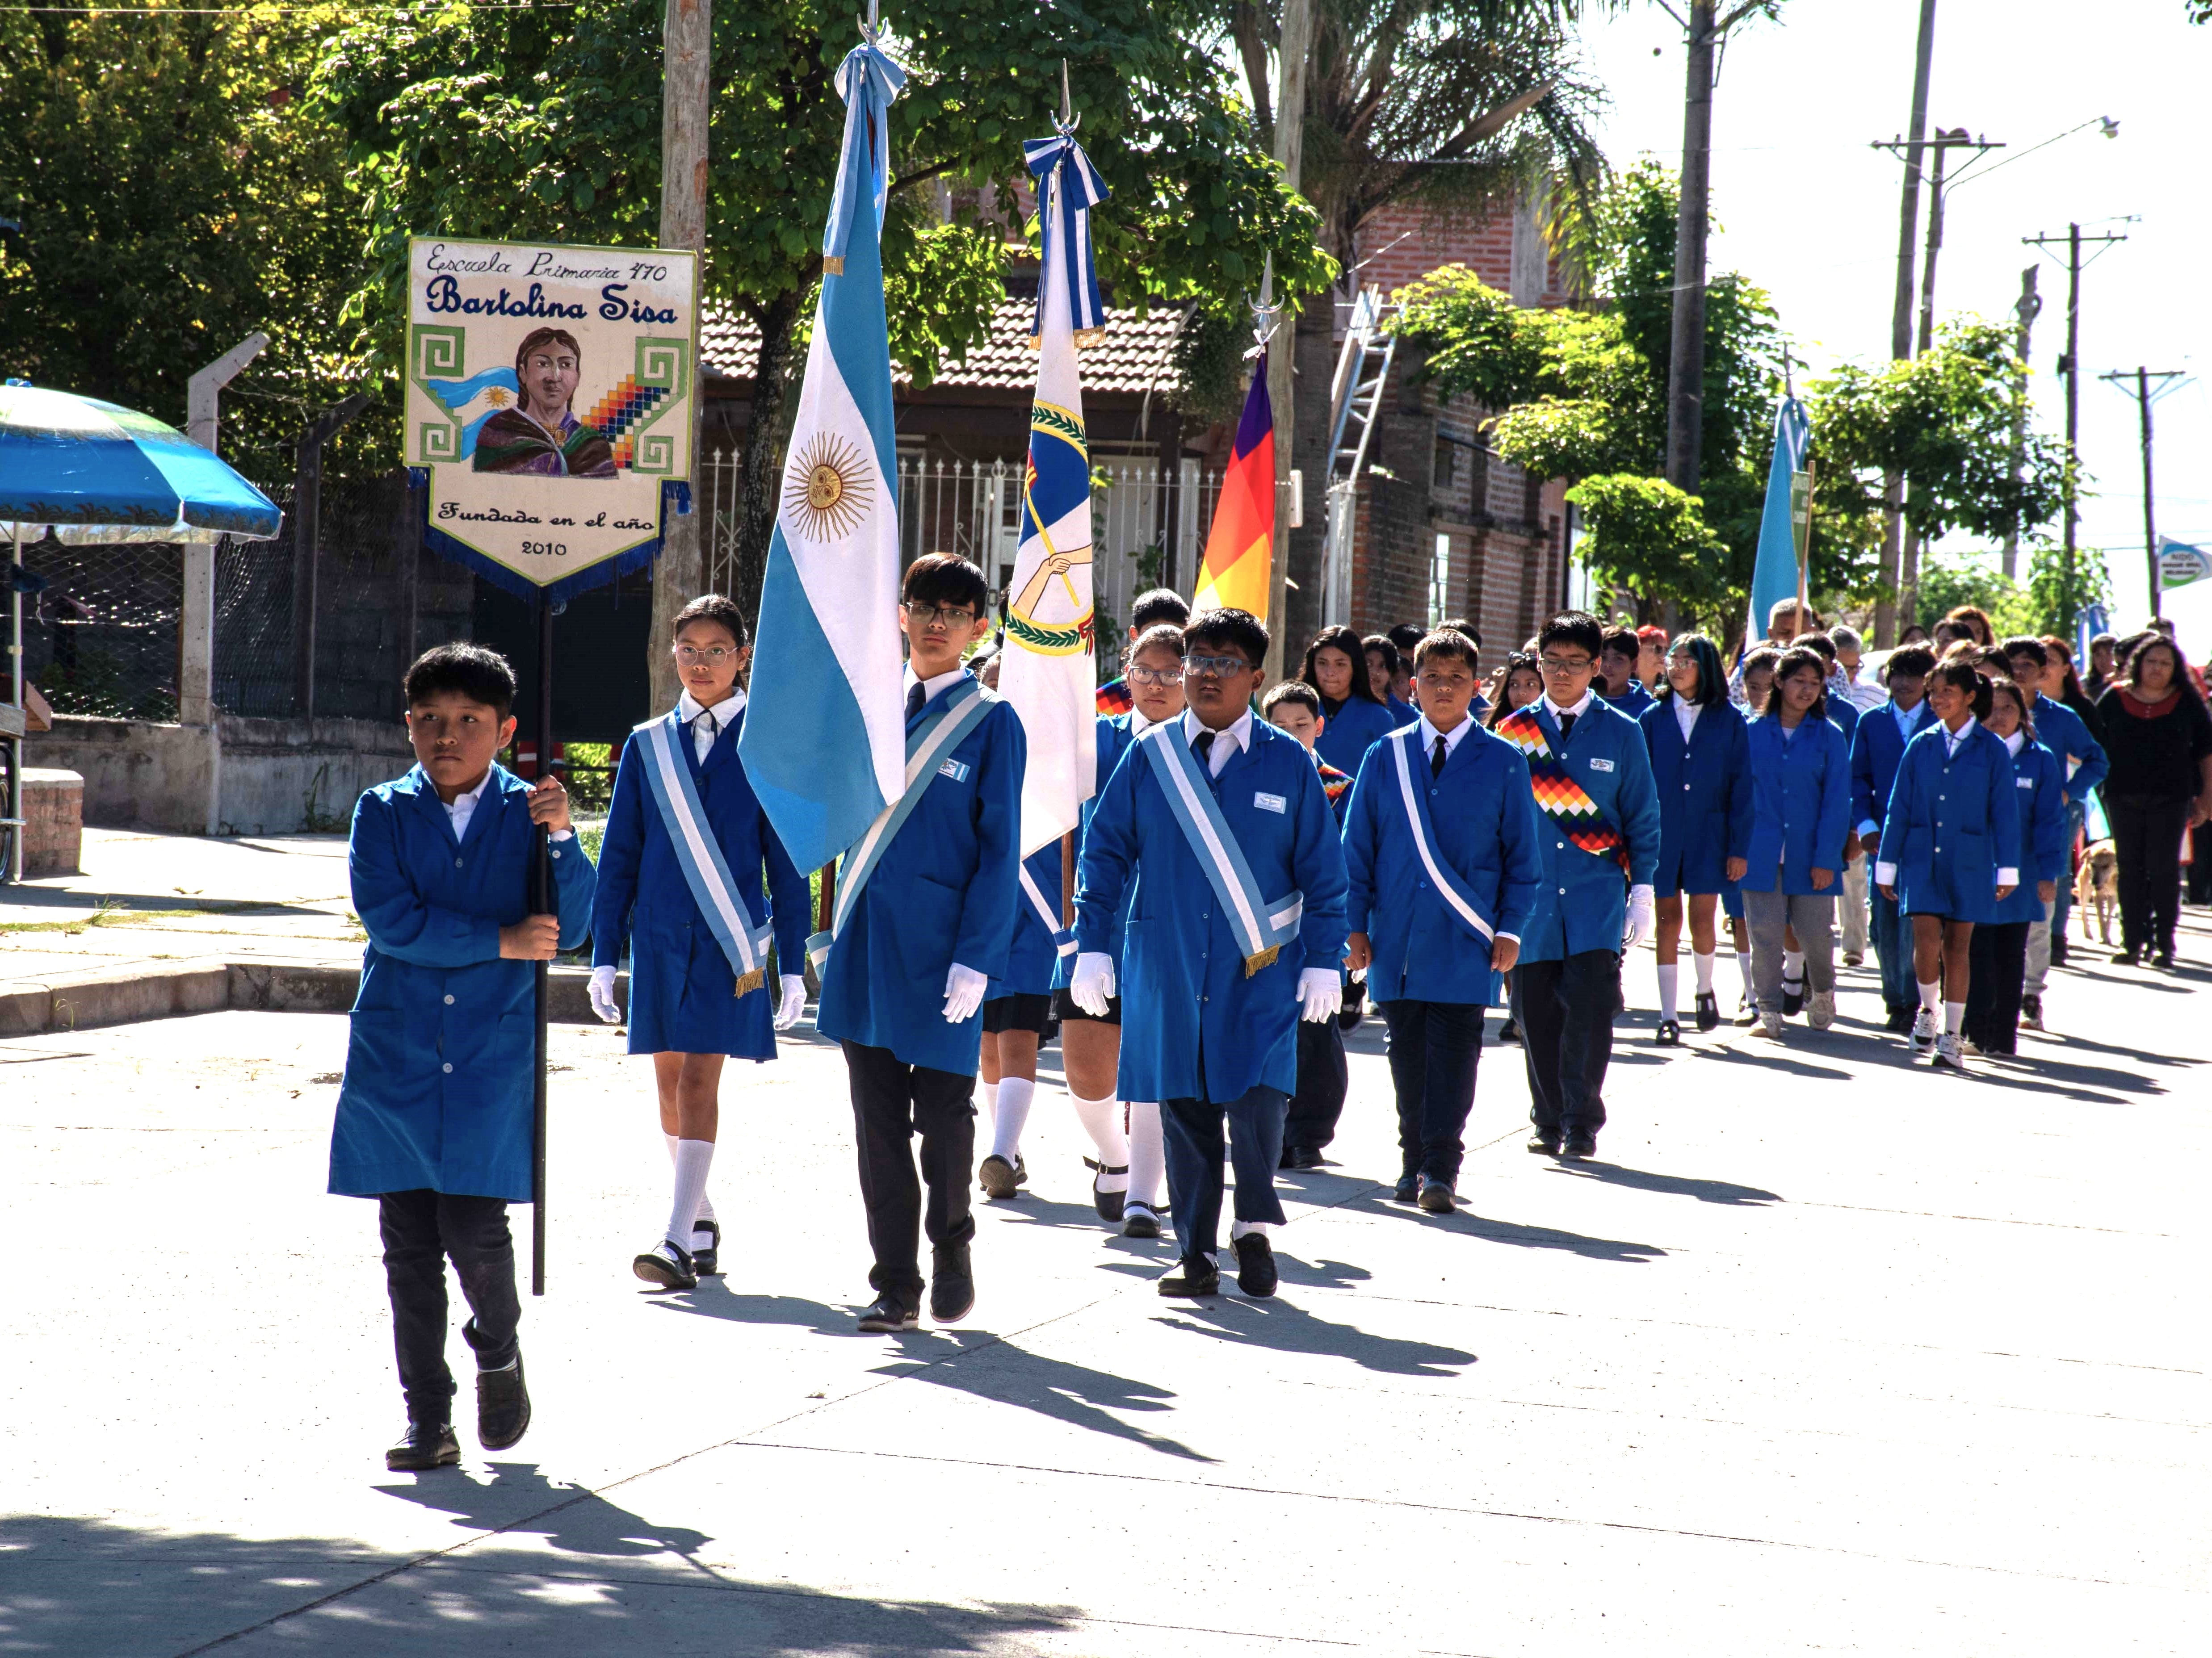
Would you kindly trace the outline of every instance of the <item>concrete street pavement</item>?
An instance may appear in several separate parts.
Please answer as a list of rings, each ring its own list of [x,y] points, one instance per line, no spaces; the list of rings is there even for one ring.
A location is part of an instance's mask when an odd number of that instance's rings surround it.
[[[1108,1236],[1091,1216],[1073,1116],[1048,1084],[1030,1124],[1033,1196],[984,1207],[974,1317],[898,1339],[849,1334],[866,1266],[841,1062],[810,1033],[728,1079],[715,1179],[728,1275],[683,1296],[643,1294],[627,1262],[658,1235],[668,1182],[643,1068],[612,1031],[554,1029],[550,1293],[526,1305],[524,1343],[538,1422],[510,1453],[477,1451],[463,1394],[463,1468],[394,1476],[379,1455],[400,1419],[371,1205],[321,1195],[343,1018],[237,1011],[0,1042],[0,1245],[15,1265],[0,1328],[0,1651],[117,1658],[202,1653],[653,1655],[1646,1655],[2172,1653],[2201,1651],[2208,1619],[2203,1258],[2209,941],[2193,914],[2182,973],[2063,970],[2050,998],[2057,1035],[1964,1083],[1911,1067],[1881,1034],[1871,973],[1847,973],[1839,1026],[1756,1052],[1732,1029],[1672,1054],[1650,1045],[1648,1011],[1623,1021],[1600,1161],[1576,1169],[1527,1156],[1519,1051],[1486,1054],[1460,1212],[1432,1219],[1387,1201],[1396,1153],[1377,1024],[1357,1032],[1347,1123],[1327,1171],[1287,1177],[1283,1293],[1273,1302],[1163,1303],[1150,1286],[1172,1251]],[[1649,957],[1638,958],[1630,999],[1649,1004]]]

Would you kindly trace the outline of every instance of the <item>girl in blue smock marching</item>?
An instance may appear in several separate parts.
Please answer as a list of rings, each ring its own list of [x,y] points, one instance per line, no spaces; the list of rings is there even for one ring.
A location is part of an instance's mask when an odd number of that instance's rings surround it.
[[[675,1167],[674,1195],[660,1241],[633,1260],[636,1277],[665,1289],[688,1289],[717,1269],[720,1229],[704,1193],[717,1139],[720,1078],[726,1056],[764,1060],[775,1055],[775,1031],[790,1027],[803,1011],[809,886],[779,841],[750,784],[738,751],[746,698],[738,683],[751,656],[741,614],[728,598],[706,594],[678,612],[673,652],[681,689],[675,710],[633,731],[622,754],[600,859],[590,994],[594,1011],[609,1024],[623,1017],[613,993],[625,942],[631,947],[629,1052],[653,1055],[661,1126]],[[766,966],[771,930],[781,973],[771,988]]]
[[[1814,1029],[1826,1029],[1834,1020],[1833,910],[1850,829],[1849,745],[1840,728],[1827,717],[1825,662],[1810,647],[1793,646],[1779,657],[1762,717],[1747,728],[1753,812],[1741,890],[1751,941],[1760,1035],[1778,1041],[1784,1029],[1785,959],[1794,933],[1811,993],[1807,1017]]]
[[[1657,896],[1656,946],[1660,1009],[1657,1039],[1662,1045],[1679,1045],[1678,988],[1680,933],[1686,908],[1695,969],[1696,1029],[1710,1032],[1720,1023],[1713,978],[1717,951],[1716,912],[1723,886],[1742,877],[1752,817],[1746,720],[1730,700],[1717,647],[1703,635],[1686,634],[1674,641],[1666,660],[1664,683],[1656,703],[1638,716],[1651,757],[1661,813],[1661,844],[1655,886]]]
[[[1376,698],[1366,665],[1365,646],[1349,626],[1323,628],[1309,646],[1299,677],[1320,695],[1324,725],[1314,750],[1323,761],[1353,777],[1369,746],[1396,726],[1390,707]]]
[[[1910,1040],[1915,1055],[1931,1053],[1936,1066],[1964,1072],[1962,1028],[1970,980],[1972,936],[1976,925],[1999,920],[1999,905],[2018,886],[2022,853],[2014,763],[2004,743],[1980,723],[1993,703],[1990,683],[1967,661],[1954,656],[1938,662],[1927,681],[1927,700],[1936,718],[1905,749],[1884,817],[1875,882],[1911,921],[1919,1009]]]
[[[1990,683],[1991,701],[1985,729],[2002,742],[2012,758],[2021,829],[2022,880],[2011,895],[1996,905],[1996,920],[1975,926],[1970,945],[1971,977],[1962,1033],[1967,1050],[1991,1054],[2014,1055],[2024,996],[2027,944],[2031,926],[2043,919],[2066,874],[2070,839],[2066,803],[2069,786],[2063,758],[2038,738],[2032,715],[2035,697],[2012,679],[1999,677]]]

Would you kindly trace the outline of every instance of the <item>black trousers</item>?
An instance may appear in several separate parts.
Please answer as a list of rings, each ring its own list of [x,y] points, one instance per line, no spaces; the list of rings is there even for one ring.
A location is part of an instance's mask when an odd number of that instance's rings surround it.
[[[2198,825],[2191,833],[2191,859],[2186,878],[2186,902],[2199,905],[2212,904],[2212,823]]]
[[[2107,796],[2104,803],[2113,835],[2124,946],[2138,953],[2174,950],[2180,900],[2179,848],[2188,817],[2189,798],[2136,795]]]
[[[1286,1218],[1275,1188],[1287,1099],[1280,1090],[1258,1084],[1236,1099],[1220,1103],[1193,1098],[1170,1099],[1161,1102],[1165,1170],[1180,1256],[1185,1259],[1216,1254],[1224,1188],[1223,1166],[1225,1155],[1235,1169],[1234,1213],[1237,1220],[1281,1224]]]
[[[1963,1033],[1986,1054],[2011,1054],[2016,1052],[2018,1023],[2023,993],[2029,921],[1975,925],[1971,938],[1968,992],[1964,1015]]]
[[[1600,950],[1575,954],[1560,960],[1518,963],[1513,971],[1511,1009],[1521,1030],[1532,1102],[1531,1118],[1540,1133],[1547,1136],[1595,1135],[1607,1122],[1601,1091],[1610,1058],[1613,1024],[1620,988],[1619,957],[1614,951]]]
[[[1463,1159],[1463,1131],[1472,1107],[1486,1009],[1481,1005],[1398,999],[1378,1005],[1389,1028],[1388,1052],[1397,1108],[1402,1172],[1455,1184]]]
[[[1348,1091],[1348,1066],[1340,1022],[1334,1018],[1320,1022],[1300,1020],[1297,1026],[1297,1090],[1291,1097],[1281,1139],[1285,1148],[1310,1148],[1317,1151],[1333,1140]]]
[[[380,1222],[399,1373],[410,1421],[443,1425],[450,1421],[455,1383],[445,1357],[449,1316],[445,1263],[450,1260],[472,1315],[463,1333],[483,1368],[501,1368],[515,1356],[520,1311],[513,1246],[504,1199],[417,1189],[380,1195]]]
[[[855,1121],[859,1173],[874,1261],[869,1281],[877,1292],[900,1296],[917,1304],[924,1283],[919,1264],[920,1238],[925,1231],[933,1246],[965,1244],[976,1232],[971,1205],[974,1135],[973,1078],[902,1063],[888,1049],[843,1042]],[[919,1181],[910,1141],[917,1133],[921,1139]]]

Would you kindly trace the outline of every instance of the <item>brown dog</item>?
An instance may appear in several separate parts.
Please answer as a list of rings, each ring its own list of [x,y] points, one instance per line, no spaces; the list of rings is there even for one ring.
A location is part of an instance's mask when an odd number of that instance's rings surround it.
[[[2098,940],[2108,945],[2112,943],[2112,924],[2117,905],[2117,856],[2113,843],[2109,838],[2093,842],[2086,848],[2075,878],[2074,902],[2081,919],[2085,942],[2090,938],[2091,913],[2094,902]]]

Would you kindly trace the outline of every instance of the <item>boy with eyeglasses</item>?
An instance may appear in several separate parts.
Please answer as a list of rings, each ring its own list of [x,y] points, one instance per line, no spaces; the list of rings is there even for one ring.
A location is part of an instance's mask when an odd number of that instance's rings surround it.
[[[1528,1151],[1572,1159],[1591,1157],[1606,1118],[1602,1093],[1620,992],[1620,963],[1624,952],[1653,932],[1661,818],[1647,745],[1638,722],[1592,691],[1607,635],[1598,620],[1571,610],[1547,622],[1537,637],[1544,695],[1498,723],[1495,732],[1520,750],[1528,764],[1533,796],[1546,821],[1537,841],[1543,868],[1535,908],[1523,932],[1511,987],[1511,1006],[1524,1046],[1535,1130]]]
[[[877,1297],[859,1319],[864,1333],[916,1328],[923,1291],[918,1246],[925,1231],[933,1248],[929,1309],[940,1324],[965,1317],[975,1300],[971,1261],[975,1080],[980,1057],[982,1004],[989,981],[1006,972],[1018,903],[1019,805],[1027,750],[1018,715],[974,679],[961,659],[988,631],[988,590],[981,570],[953,553],[919,557],[905,572],[899,626],[908,642],[906,721],[909,760],[928,760],[902,797],[843,861],[840,880],[862,882],[823,963],[816,1029],[840,1042],[848,1064]],[[920,1181],[910,1141],[920,1136]]]
[[[1162,1101],[1169,1180],[1181,1261],[1158,1285],[1163,1296],[1203,1297],[1218,1293],[1217,1234],[1222,1199],[1224,1115],[1236,1169],[1234,1245],[1241,1288],[1255,1297],[1273,1294],[1278,1276],[1267,1230],[1286,1218],[1273,1189],[1288,1098],[1297,1084],[1297,1022],[1333,1020],[1340,1006],[1346,879],[1340,841],[1319,774],[1303,745],[1255,716],[1251,705],[1269,641],[1266,627],[1247,611],[1225,609],[1200,614],[1184,633],[1185,714],[1146,732],[1121,760],[1092,813],[1082,850],[1073,999],[1095,1014],[1123,990],[1122,1091]],[[1121,942],[1121,975],[1109,951]]]

